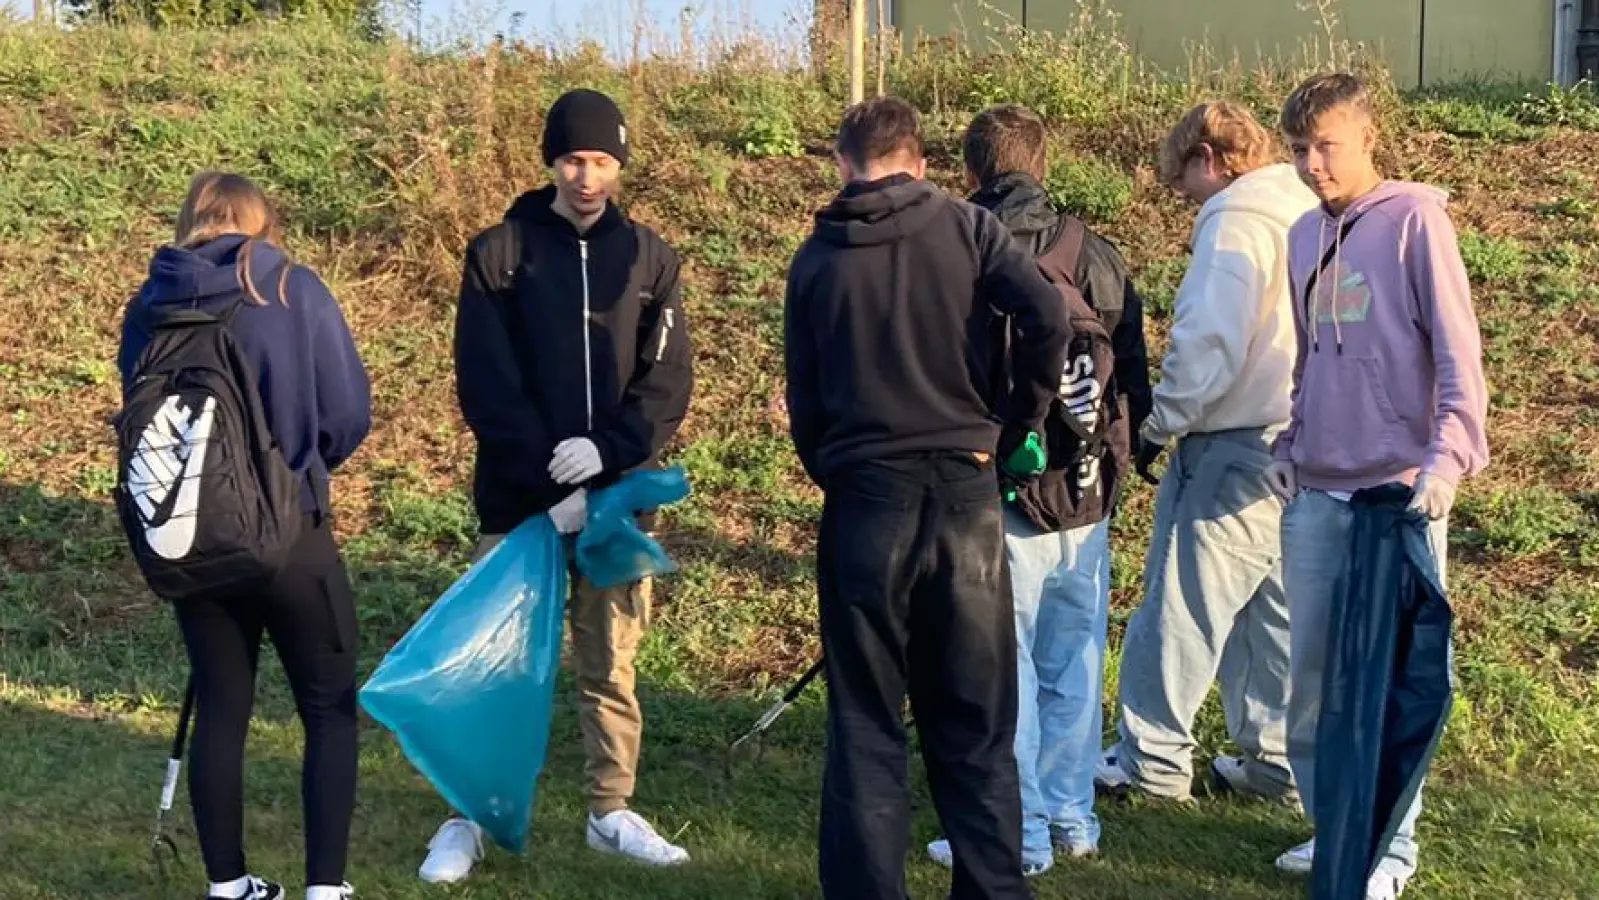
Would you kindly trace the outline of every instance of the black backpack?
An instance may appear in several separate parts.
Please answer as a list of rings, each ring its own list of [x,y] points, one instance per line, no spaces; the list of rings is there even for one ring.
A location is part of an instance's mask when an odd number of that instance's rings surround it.
[[[120,451],[115,503],[130,548],[151,590],[172,603],[203,596],[225,596],[263,588],[282,569],[300,532],[300,483],[268,427],[255,372],[228,330],[243,300],[242,296],[219,316],[188,307],[142,310],[151,338],[137,361],[115,425]]]
[[[1111,330],[1120,311],[1108,326],[1105,314],[1093,308],[1076,282],[1076,269],[1087,231],[1082,221],[1063,215],[1061,232],[1036,259],[1041,270],[1062,295],[1073,331],[1058,395],[1045,420],[1045,441],[1049,455],[1045,473],[1018,491],[1017,508],[1039,529],[1050,532],[1069,530],[1098,523],[1113,510],[1124,466],[1117,447],[1126,441],[1127,421],[1114,377],[1115,360]]]

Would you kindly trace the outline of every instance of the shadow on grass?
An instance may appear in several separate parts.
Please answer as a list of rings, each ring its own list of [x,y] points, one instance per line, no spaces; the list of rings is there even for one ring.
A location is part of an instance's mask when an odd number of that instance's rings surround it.
[[[4,771],[7,826],[0,830],[0,851],[13,861],[0,871],[0,897],[23,900],[93,896],[193,897],[204,880],[185,789],[169,824],[184,854],[168,893],[154,881],[147,849],[186,664],[169,613],[142,590],[108,506],[88,500],[52,497],[28,486],[0,488],[0,771]],[[420,884],[415,874],[429,838],[448,810],[385,731],[363,716],[361,777],[349,875],[363,896],[402,899],[438,896],[591,898],[645,896],[668,899],[816,897],[815,834],[823,741],[822,686],[769,730],[760,756],[750,747],[729,770],[727,748],[768,706],[745,697],[712,698],[640,683],[646,719],[645,746],[636,807],[693,854],[693,864],[679,871],[642,870],[591,852],[584,846],[581,742],[570,679],[562,677],[548,765],[542,778],[529,850],[523,858],[492,848],[467,885],[446,894]],[[1298,891],[1269,868],[1274,853],[1301,837],[1303,828],[1286,812],[1226,803],[1190,811],[1104,804],[1106,856],[1087,864],[1064,863],[1035,883],[1039,897],[1287,898]],[[247,844],[252,868],[297,886],[302,859],[299,799],[300,731],[280,668],[265,655],[247,761]],[[391,644],[453,579],[459,562],[412,550],[381,560],[351,560],[363,610],[362,682]],[[739,546],[718,534],[689,532],[676,547],[778,581],[811,561],[772,548]],[[912,896],[934,898],[947,892],[948,873],[925,860],[921,848],[940,831],[915,758],[916,788],[908,870]]]

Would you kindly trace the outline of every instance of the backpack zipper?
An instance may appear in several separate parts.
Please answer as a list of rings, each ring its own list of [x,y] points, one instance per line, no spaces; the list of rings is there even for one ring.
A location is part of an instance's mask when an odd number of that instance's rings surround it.
[[[670,308],[664,309],[665,321],[665,326],[661,333],[657,351],[655,361],[659,362],[663,360],[669,336],[674,326],[674,311]]]
[[[588,249],[586,239],[579,239],[583,298],[583,335],[585,370],[586,404],[588,429],[591,433],[594,427],[593,418],[593,389],[590,326],[590,289],[587,264],[588,260]]]

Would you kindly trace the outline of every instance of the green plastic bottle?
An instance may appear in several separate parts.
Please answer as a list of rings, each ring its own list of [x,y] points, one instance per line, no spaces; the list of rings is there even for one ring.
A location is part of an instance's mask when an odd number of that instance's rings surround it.
[[[1047,467],[1047,455],[1040,437],[1036,432],[1030,432],[1024,442],[1018,446],[1003,463],[1003,470],[1008,474],[1018,479],[1026,480],[1040,475]],[[1004,496],[1005,502],[1012,502],[1017,498],[1018,490],[1014,484],[1007,484]]]

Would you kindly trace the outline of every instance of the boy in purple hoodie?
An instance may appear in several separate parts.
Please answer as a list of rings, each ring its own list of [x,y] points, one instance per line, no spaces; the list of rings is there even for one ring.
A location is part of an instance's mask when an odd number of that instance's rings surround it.
[[[1356,491],[1399,481],[1414,487],[1410,508],[1431,520],[1430,537],[1441,580],[1445,569],[1447,521],[1460,480],[1480,473],[1488,458],[1485,436],[1486,395],[1478,327],[1445,193],[1429,186],[1383,179],[1373,161],[1377,130],[1368,89],[1353,75],[1338,74],[1313,77],[1296,90],[1283,107],[1282,126],[1300,176],[1323,202],[1290,229],[1289,259],[1298,343],[1290,424],[1277,440],[1268,478],[1289,505],[1281,527],[1286,590],[1290,614],[1291,668],[1288,755],[1308,815],[1314,808],[1316,735],[1330,611],[1337,577],[1348,552],[1353,515],[1347,501]],[[1416,868],[1415,823],[1420,811],[1419,794],[1368,883],[1367,900],[1390,900],[1400,895]],[[1276,863],[1284,871],[1310,872],[1314,841],[1285,852]]]

